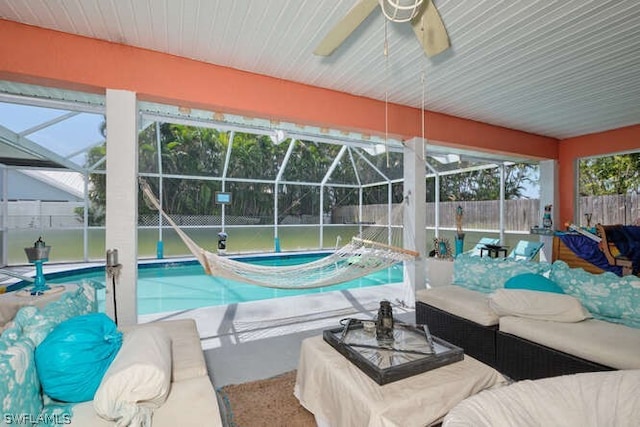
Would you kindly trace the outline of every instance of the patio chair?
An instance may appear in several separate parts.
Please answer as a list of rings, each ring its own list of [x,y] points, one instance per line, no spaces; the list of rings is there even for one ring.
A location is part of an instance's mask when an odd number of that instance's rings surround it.
[[[597,224],[596,228],[601,240],[599,247],[606,258],[608,263],[613,266],[621,267],[623,276],[639,272],[640,268],[640,227],[636,226],[612,225],[607,225]]]
[[[492,238],[482,237],[478,242],[471,250],[465,252],[465,254],[472,256],[480,256],[480,250],[488,244],[491,245],[497,245],[499,242],[499,238]]]
[[[507,257],[518,260],[524,259],[525,260],[532,260],[540,251],[544,244],[543,242],[536,242],[520,240],[517,244],[515,248],[511,251]]]

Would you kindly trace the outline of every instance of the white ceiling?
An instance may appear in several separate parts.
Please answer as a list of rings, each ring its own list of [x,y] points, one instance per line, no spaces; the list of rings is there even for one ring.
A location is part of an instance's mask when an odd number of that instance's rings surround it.
[[[356,1],[346,0],[0,0],[0,18],[145,48],[308,84],[378,99],[420,108],[424,99],[426,109],[557,138],[566,138],[640,123],[640,1],[633,0],[435,0],[450,37],[452,48],[439,56],[426,58],[409,24],[388,23],[389,56],[386,60],[383,52],[385,21],[378,8],[331,57],[316,57],[311,51]]]

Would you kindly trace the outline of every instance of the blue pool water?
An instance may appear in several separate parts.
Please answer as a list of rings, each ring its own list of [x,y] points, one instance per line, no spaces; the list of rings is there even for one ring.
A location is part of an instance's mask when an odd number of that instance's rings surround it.
[[[401,264],[359,279],[328,287],[304,290],[287,290],[267,288],[207,275],[197,261],[139,264],[138,273],[138,314],[147,314],[190,309],[208,306],[221,305],[283,297],[374,286],[402,282],[403,278],[403,268]],[[327,255],[326,253],[315,253],[235,258],[255,264],[279,266],[300,264],[313,261]],[[78,283],[88,279],[105,284],[105,274],[103,266],[55,274],[50,279],[47,275],[47,284]],[[98,292],[100,306],[103,311],[105,294],[103,290]]]

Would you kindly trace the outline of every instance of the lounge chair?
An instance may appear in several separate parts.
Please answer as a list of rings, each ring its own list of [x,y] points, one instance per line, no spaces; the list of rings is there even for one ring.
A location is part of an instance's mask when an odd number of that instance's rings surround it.
[[[544,244],[543,242],[536,242],[520,240],[516,246],[509,254],[506,258],[510,258],[518,260],[532,260],[540,251]]]

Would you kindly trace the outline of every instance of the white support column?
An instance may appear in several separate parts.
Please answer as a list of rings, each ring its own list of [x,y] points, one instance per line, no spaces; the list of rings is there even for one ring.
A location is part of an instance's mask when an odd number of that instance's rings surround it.
[[[553,229],[560,229],[564,228],[559,222],[558,209],[559,205],[558,188],[558,166],[556,160],[547,160],[539,162],[540,174],[539,182],[540,188],[540,200],[539,215],[538,220],[541,227],[544,210],[544,205],[552,204],[552,213]],[[540,260],[543,261],[551,262],[552,256],[553,236],[546,236],[542,235],[540,238],[544,245],[540,253]]]
[[[1,213],[1,218],[0,227],[2,234],[0,241],[0,267],[8,266],[8,235],[7,237],[8,229],[8,169],[5,165],[0,165],[0,170],[1,178],[0,176],[1,207],[0,205]]]
[[[324,183],[320,184],[319,205],[319,249],[322,250],[324,246],[324,212],[323,208],[324,204],[324,189],[325,191]]]
[[[499,217],[499,231],[500,245],[505,243],[505,190],[506,183],[505,166],[503,162],[499,167],[500,184]]]
[[[415,291],[426,287],[426,263],[425,259],[426,245],[426,199],[425,166],[422,156],[423,150],[423,141],[418,137],[406,142],[403,153],[404,175],[404,193],[405,197],[403,219],[403,248],[418,252],[420,256],[414,260],[405,263],[404,279],[407,290],[404,297],[404,303],[409,307],[415,307]]]
[[[89,171],[85,170],[83,174],[83,188],[84,200],[83,204],[84,208],[83,217],[83,261],[88,263],[89,257],[89,238],[88,234],[89,220],[89,209],[90,205],[89,194]]]
[[[137,120],[138,116],[136,94],[129,91],[106,89],[106,100],[107,145],[106,180],[106,249],[117,249],[121,266],[121,271],[118,279],[114,299],[111,283],[107,284],[106,308],[107,314],[114,318],[116,314],[119,326],[137,324],[137,246],[138,183],[137,179],[138,165],[138,134]]]

